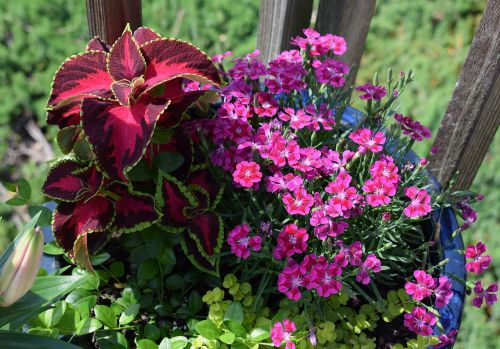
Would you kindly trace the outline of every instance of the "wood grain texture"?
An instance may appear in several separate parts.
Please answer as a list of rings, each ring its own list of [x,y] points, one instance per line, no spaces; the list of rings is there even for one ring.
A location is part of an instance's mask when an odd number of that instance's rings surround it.
[[[346,87],[354,84],[364,49],[366,39],[369,29],[371,19],[375,11],[375,0],[320,0],[316,24],[316,30],[322,34],[330,33],[336,35],[344,37],[347,43],[347,51],[340,59],[351,67],[351,72],[350,77],[346,83]]]
[[[261,0],[260,4],[259,19],[259,26],[257,42],[257,46],[261,53],[261,59],[267,63],[275,57],[282,51],[293,48],[290,44],[291,38],[302,34],[302,29],[309,27],[311,17],[313,0]]]
[[[475,34],[467,57],[462,68],[457,84],[435,140],[434,144],[438,151],[431,160],[430,169],[445,187],[458,170],[459,173],[453,189],[464,190],[470,187],[499,126],[500,120],[500,0],[489,0],[484,11],[478,30]]]
[[[142,24],[142,15],[141,0],[86,0],[87,6],[87,18],[89,29],[90,37],[98,36],[109,44],[113,44],[116,39],[121,35],[127,23],[130,23],[132,31]]]

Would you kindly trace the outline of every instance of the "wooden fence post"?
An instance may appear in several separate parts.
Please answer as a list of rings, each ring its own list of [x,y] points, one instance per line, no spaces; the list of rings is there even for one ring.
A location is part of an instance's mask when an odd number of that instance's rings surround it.
[[[347,51],[340,59],[351,67],[350,79],[346,82],[346,86],[350,86],[354,84],[357,73],[363,52],[366,39],[369,29],[371,19],[375,11],[375,0],[320,0],[316,24],[316,30],[322,34],[331,33],[345,38],[347,43]]]
[[[257,45],[261,52],[260,58],[266,63],[270,61],[282,51],[291,48],[290,41],[292,37],[302,34],[302,29],[309,27],[311,17],[313,0],[261,0],[259,14],[259,27]]]
[[[455,89],[451,100],[434,142],[437,152],[431,160],[430,167],[432,172],[445,187],[457,170],[459,174],[454,189],[459,190],[464,190],[470,187],[500,123],[500,0],[489,0],[485,9],[478,29],[474,36],[467,58],[464,63]]]
[[[87,18],[89,29],[90,37],[98,36],[107,43],[111,45],[122,33],[127,23],[130,23],[132,31],[142,24],[142,15],[141,0],[86,0],[87,6]]]

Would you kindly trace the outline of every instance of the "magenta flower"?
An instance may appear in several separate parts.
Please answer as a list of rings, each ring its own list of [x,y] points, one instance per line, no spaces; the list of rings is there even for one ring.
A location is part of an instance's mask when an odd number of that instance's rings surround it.
[[[301,298],[301,294],[299,288],[300,287],[304,286],[303,276],[300,270],[300,266],[294,261],[290,259],[287,265],[283,270],[278,276],[278,290],[286,295],[289,299],[293,300],[297,300]]]
[[[299,228],[294,224],[286,224],[283,228],[279,234],[277,241],[277,246],[273,253],[274,257],[277,259],[281,259],[285,257],[290,257],[295,254],[299,254],[303,252],[307,249],[307,241],[309,236],[305,228]]]
[[[454,344],[456,339],[456,335],[458,334],[458,330],[454,329],[455,330],[452,330],[446,334],[441,334],[438,338],[441,342],[433,347],[435,349],[439,349],[443,348],[448,347]]]
[[[341,267],[335,263],[316,263],[313,267],[311,272],[307,279],[308,279],[308,288],[315,288],[319,296],[324,297],[329,297],[330,295],[339,293],[342,288],[342,282],[334,278],[341,275],[342,271]]]
[[[416,187],[412,186],[410,187],[406,187],[404,190],[405,195],[412,200],[409,206],[403,210],[404,215],[410,218],[417,218],[422,217],[426,215],[431,212],[430,196],[425,189],[420,189]]]
[[[215,63],[222,63],[225,58],[233,54],[232,53],[231,51],[226,51],[225,53],[219,54],[212,56],[212,61]]]
[[[492,283],[484,290],[480,279],[475,284],[474,290],[475,296],[472,301],[472,305],[478,308],[482,306],[483,301],[485,300],[487,305],[493,305],[498,299],[497,295],[498,287],[498,283]]]
[[[355,143],[359,145],[358,152],[361,154],[363,154],[368,150],[374,153],[380,152],[383,148],[382,146],[385,142],[386,139],[384,134],[382,132],[378,132],[374,135],[370,129],[365,128],[361,128],[353,132],[348,137]]]
[[[267,93],[263,92],[259,92],[254,95],[255,101],[254,110],[256,114],[262,117],[273,117],[277,113],[279,106],[277,102],[273,97],[273,96]]]
[[[381,261],[373,254],[369,254],[366,259],[360,267],[360,270],[356,276],[356,281],[366,285],[370,283],[370,277],[368,272],[371,271],[375,273],[377,273],[381,271]]]
[[[353,266],[362,266],[362,253],[363,255],[362,249],[363,247],[360,241],[356,241],[349,246],[345,246],[342,240],[338,240],[336,243],[340,248],[339,252],[334,258],[335,262],[341,267],[345,267],[349,264]]]
[[[279,119],[286,122],[290,122],[290,127],[295,130],[298,130],[308,126],[310,124],[311,118],[302,108],[296,111],[292,108],[288,108],[284,108],[284,111],[278,114]]]
[[[351,181],[352,177],[344,170],[342,169],[339,173],[334,182],[329,183],[325,190],[328,193],[333,194],[328,202],[329,209],[329,213],[333,218],[337,216],[341,216],[349,210],[355,205],[352,203],[358,199],[358,195],[355,188],[350,186]]]
[[[282,199],[285,205],[286,210],[289,214],[306,215],[310,212],[310,210],[314,203],[314,199],[312,195],[308,193],[306,189],[297,189],[293,191],[294,197],[289,193],[285,193]]]
[[[322,62],[318,60],[313,61],[313,66],[315,69],[315,74],[317,81],[323,84],[328,84],[334,87],[339,88],[343,86],[345,82],[346,75],[349,71],[348,66],[343,62],[331,59],[329,58]]]
[[[333,221],[329,216],[325,209],[320,209],[315,211],[311,214],[310,223],[314,228],[314,234],[321,240],[326,240],[328,236],[334,237],[338,236],[344,232],[348,227],[348,223],[344,221]]]
[[[277,172],[272,176],[268,176],[265,178],[266,184],[266,190],[272,193],[280,191],[293,191],[301,187],[303,183],[303,178],[299,176],[295,176],[294,174],[290,173],[284,176],[282,172]]]
[[[436,287],[434,278],[429,274],[422,270],[415,270],[413,274],[417,282],[417,283],[410,282],[406,282],[405,287],[406,293],[411,296],[414,300],[420,301],[425,298],[430,296],[435,288]]]
[[[396,113],[394,116],[395,120],[400,124],[403,134],[407,135],[411,138],[417,141],[421,141],[425,138],[430,138],[432,133],[428,128],[424,126],[418,121],[414,121],[411,117]]]
[[[461,231],[468,229],[470,225],[471,225],[476,221],[477,217],[477,213],[469,204],[465,199],[464,201],[457,204],[457,208],[461,210],[461,215],[464,221],[464,223],[460,228]]]
[[[450,299],[453,295],[452,284],[451,280],[449,280],[449,278],[445,276],[441,276],[438,280],[438,285],[434,291],[435,299],[435,306],[439,308],[441,308],[448,304]]]
[[[233,60],[236,64],[228,71],[228,75],[235,80],[240,80],[246,78],[252,80],[258,80],[260,76],[264,76],[266,73],[266,68],[260,60],[256,59],[260,54],[260,50],[256,50],[251,53],[246,55],[245,58],[237,58]]]
[[[370,206],[375,207],[386,205],[391,202],[391,197],[395,195],[397,187],[393,182],[389,182],[382,177],[378,177],[366,180],[361,189],[366,193],[366,201]]]
[[[280,136],[274,139],[269,150],[267,154],[260,154],[264,158],[269,158],[276,166],[281,167],[285,166],[287,161],[289,164],[298,162],[300,158],[300,148],[297,142],[294,140],[287,141],[287,140]]]
[[[404,325],[411,331],[422,336],[429,336],[433,334],[432,326],[436,323],[436,319],[434,314],[426,311],[425,307],[415,307],[412,312],[404,315]]]
[[[364,93],[359,98],[363,100],[375,100],[377,101],[381,99],[385,96],[386,96],[386,91],[385,87],[373,85],[369,83],[359,86],[355,88],[356,90]]]
[[[269,68],[266,70],[268,75],[265,81],[265,84],[271,94],[289,93],[295,90],[301,90],[307,87],[303,78],[307,73],[302,63],[302,59],[299,52],[296,50],[292,50],[283,52],[277,57],[269,63]]]
[[[491,263],[492,259],[490,255],[481,256],[487,249],[486,245],[482,242],[478,242],[475,246],[471,245],[466,247],[465,256],[468,259],[474,259],[471,261],[466,263],[465,267],[467,271],[472,273],[479,274],[488,268]]]
[[[246,188],[250,188],[256,183],[260,182],[262,175],[260,171],[260,167],[257,163],[253,162],[242,161],[236,165],[236,169],[233,173],[233,180],[237,183]]]
[[[262,242],[262,238],[258,236],[249,237],[248,235],[250,232],[250,226],[247,224],[236,225],[229,233],[227,237],[227,242],[231,247],[231,252],[238,257],[243,259],[247,259],[250,255],[250,249],[256,251],[260,251]]]
[[[373,178],[380,178],[382,182],[386,181],[393,184],[397,184],[401,178],[398,174],[398,167],[394,163],[392,157],[388,156],[384,156],[381,160],[376,161],[370,168],[370,173]]]
[[[390,221],[391,219],[391,213],[389,212],[383,212],[382,216],[382,220],[385,221]]]
[[[271,330],[271,337],[274,347],[280,347],[284,340],[285,342],[286,340],[285,349],[295,349],[295,344],[291,341],[292,333],[296,330],[296,326],[294,322],[290,320],[286,319],[281,322],[275,322]]]

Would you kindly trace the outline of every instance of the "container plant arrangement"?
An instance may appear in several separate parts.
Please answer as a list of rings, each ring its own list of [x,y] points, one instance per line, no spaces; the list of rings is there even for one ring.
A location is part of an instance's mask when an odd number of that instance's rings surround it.
[[[50,278],[68,282],[21,319],[5,318],[4,328],[46,336],[86,348],[256,348],[260,347],[311,348],[443,348],[454,344],[465,290],[474,292],[473,305],[496,303],[497,286],[465,281],[465,270],[479,275],[492,262],[483,243],[464,248],[459,235],[477,218],[469,203],[482,198],[472,193],[442,191],[426,169],[427,159],[419,159],[410,151],[414,143],[431,136],[428,128],[394,110],[399,96],[413,79],[411,71],[394,78],[390,70],[384,87],[378,79],[355,88],[354,94],[367,103],[363,113],[350,107],[351,88],[344,85],[350,68],[338,59],[348,48],[343,38],[306,29],[303,36],[291,40],[298,49],[283,52],[266,66],[258,59],[258,51],[236,59],[229,70],[221,65],[227,53],[210,58],[190,43],[162,37],[144,26],[132,32],[128,27],[111,47],[94,37],[84,53],[68,58],[56,73],[48,103],[48,123],[60,127],[57,139],[64,156],[53,163],[42,192],[57,203],[51,223],[55,241],[45,244],[44,251],[59,258],[62,266],[52,276],[41,270],[32,291],[5,310],[10,315],[38,291],[35,286]],[[461,214],[465,222],[459,227],[452,209]]]

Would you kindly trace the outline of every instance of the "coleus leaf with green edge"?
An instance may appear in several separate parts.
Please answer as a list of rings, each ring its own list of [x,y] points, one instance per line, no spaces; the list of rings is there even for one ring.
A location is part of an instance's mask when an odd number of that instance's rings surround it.
[[[200,269],[214,274],[218,274],[217,265],[217,255],[222,247],[223,233],[223,224],[222,220],[217,213],[210,209],[209,204],[210,200],[210,196],[208,191],[199,186],[194,185],[191,187],[183,184],[178,180],[171,176],[160,171],[160,176],[158,181],[157,196],[157,200],[161,208],[162,217],[160,227],[168,231],[181,232],[181,244],[186,255],[194,265]]]
[[[85,136],[91,145],[100,168],[113,179],[126,182],[125,171],[131,168],[139,161],[150,141],[157,121],[161,114],[168,106],[169,100],[154,99],[144,95],[138,103],[130,106],[124,106],[111,100],[85,99],[82,103],[82,124]]]
[[[62,202],[58,206],[53,215],[53,233],[59,245],[69,252],[70,257],[77,263],[92,271],[89,254],[96,250],[106,242],[109,229],[120,233],[137,231],[149,226],[158,220],[160,216],[155,207],[155,203],[152,196],[134,191],[123,185],[115,183],[102,186],[103,179],[95,180],[95,175],[100,176],[93,166],[88,167],[72,160],[64,160],[53,167],[43,188],[44,193]]]
[[[112,179],[127,182],[124,172],[139,161],[150,141],[157,120],[164,114],[163,121],[173,117],[175,124],[184,110],[201,95],[198,91],[192,92],[183,91],[181,77],[219,85],[220,79],[217,69],[206,55],[194,46],[182,41],[171,39],[162,39],[153,31],[144,27],[139,29],[133,34],[128,26],[110,49],[98,38],[92,39],[88,47],[89,51],[70,58],[64,63],[56,74],[48,104],[48,122],[63,127],[81,124],[92,148],[96,154],[99,167]],[[161,85],[162,94],[156,95],[156,88]],[[164,113],[167,107],[172,108],[170,112]]]
[[[103,180],[102,174],[98,172],[95,166],[82,164],[76,160],[68,159],[60,161],[53,166],[50,170],[46,180],[42,188],[42,192],[47,196],[53,199],[69,202],[73,202],[88,199],[95,195],[101,187]]]

